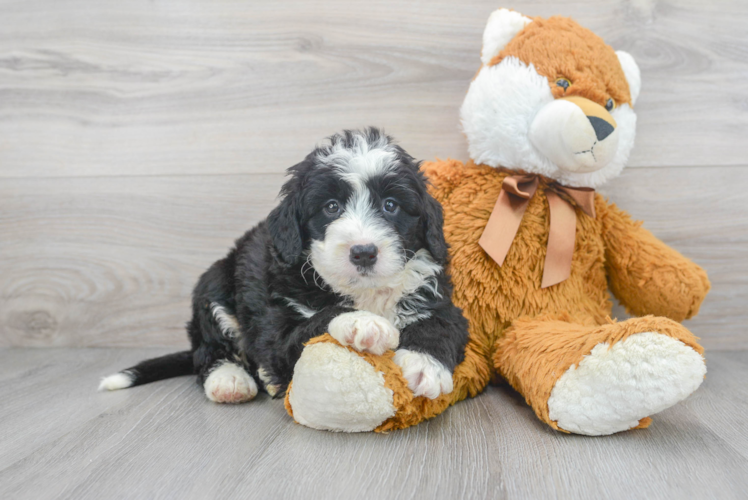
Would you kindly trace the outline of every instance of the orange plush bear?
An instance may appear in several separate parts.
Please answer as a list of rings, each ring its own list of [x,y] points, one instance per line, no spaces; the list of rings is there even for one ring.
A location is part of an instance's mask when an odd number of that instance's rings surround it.
[[[695,315],[710,286],[705,271],[669,247],[593,190],[622,172],[633,144],[636,118],[632,109],[640,90],[639,70],[630,54],[615,51],[594,34],[568,18],[532,19],[502,8],[491,15],[484,34],[481,69],[472,82],[460,112],[472,162],[436,161],[422,166],[432,184],[432,193],[444,207],[445,235],[450,247],[454,300],[470,321],[470,338],[464,361],[453,372],[453,391],[433,399],[414,396],[390,352],[378,357],[341,346],[328,335],[311,340],[300,357],[285,404],[297,422],[316,428],[342,431],[389,430],[407,427],[438,414],[454,403],[481,392],[497,373],[522,394],[540,419],[557,430],[590,435],[604,435],[649,425],[649,416],[677,403],[698,388],[706,372],[701,346],[679,322]],[[613,322],[608,287],[636,318]]]

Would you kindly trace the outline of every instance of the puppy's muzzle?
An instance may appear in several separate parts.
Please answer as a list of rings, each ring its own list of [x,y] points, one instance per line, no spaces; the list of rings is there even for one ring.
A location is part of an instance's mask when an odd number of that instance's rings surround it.
[[[360,268],[369,269],[373,267],[377,260],[378,248],[373,244],[369,244],[367,245],[355,245],[351,247],[349,259],[351,263]]]
[[[530,127],[530,140],[537,149],[561,169],[571,172],[582,173],[591,172],[601,169],[615,157],[618,147],[617,125],[611,114],[603,107],[588,99],[576,96],[555,99],[539,110]]]

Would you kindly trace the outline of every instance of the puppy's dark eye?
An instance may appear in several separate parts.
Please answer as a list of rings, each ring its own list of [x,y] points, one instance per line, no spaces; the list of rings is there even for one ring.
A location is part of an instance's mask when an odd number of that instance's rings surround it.
[[[605,109],[608,111],[610,111],[615,108],[615,101],[611,98],[609,98],[606,103],[605,105]]]
[[[326,203],[326,204],[324,208],[325,212],[329,215],[333,215],[337,214],[340,210],[339,203],[335,200],[331,200]]]
[[[571,84],[571,83],[568,79],[564,78],[560,78],[555,81],[557,86],[562,87],[566,91]]]
[[[390,199],[384,201],[383,206],[383,210],[388,213],[395,213],[398,209],[398,205],[394,200]]]

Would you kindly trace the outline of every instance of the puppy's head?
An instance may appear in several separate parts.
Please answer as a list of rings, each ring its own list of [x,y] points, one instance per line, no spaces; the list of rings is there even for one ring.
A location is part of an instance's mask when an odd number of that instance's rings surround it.
[[[317,148],[302,162],[289,169],[290,178],[282,188],[283,201],[268,217],[269,229],[281,260],[290,265],[309,260],[320,277],[337,292],[344,293],[359,289],[393,286],[413,258],[444,266],[447,256],[447,249],[442,230],[442,213],[440,205],[428,194],[425,180],[416,161],[379,130],[371,128],[360,131],[348,131],[331,136],[327,143]]]

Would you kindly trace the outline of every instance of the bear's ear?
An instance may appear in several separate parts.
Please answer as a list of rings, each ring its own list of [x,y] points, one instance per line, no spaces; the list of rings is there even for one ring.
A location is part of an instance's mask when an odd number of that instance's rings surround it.
[[[634,59],[628,52],[618,50],[616,53],[622,68],[629,87],[632,105],[633,106],[639,95],[641,87],[641,77],[639,68]]]
[[[532,20],[517,12],[503,8],[495,11],[491,14],[487,23],[483,36],[483,46],[481,56],[482,63],[486,65]]]

